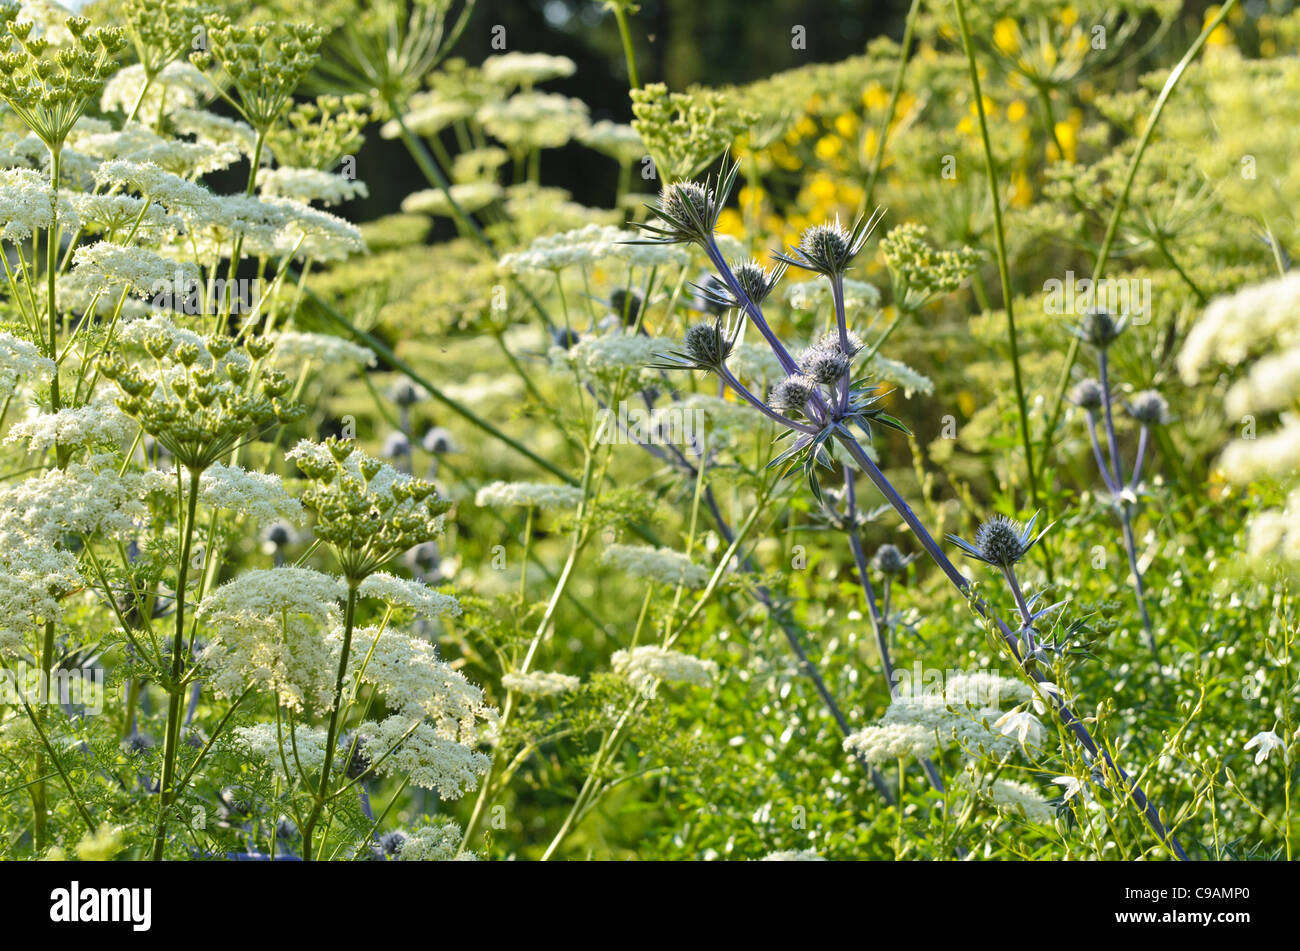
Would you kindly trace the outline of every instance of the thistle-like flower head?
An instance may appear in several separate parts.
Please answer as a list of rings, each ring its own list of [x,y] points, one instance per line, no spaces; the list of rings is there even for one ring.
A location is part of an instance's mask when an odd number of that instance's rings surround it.
[[[736,179],[738,165],[733,163],[729,168],[724,167],[717,179],[702,182],[680,181],[665,186],[655,204],[648,206],[659,219],[641,225],[641,230],[649,236],[642,243],[694,243],[705,246],[712,242],[719,214],[724,207]]]
[[[1002,569],[1008,569],[1020,561],[1044,535],[1050,526],[1034,536],[1033,531],[1037,517],[1036,513],[1025,526],[1005,516],[997,515],[979,525],[973,544],[953,535],[947,535],[948,539],[962,549],[968,556]]]
[[[874,566],[884,575],[900,575],[915,557],[915,555],[904,556],[898,548],[891,544],[884,544],[878,548],[873,559]]]
[[[732,272],[738,285],[752,304],[759,305],[769,296],[786,271],[788,266],[783,263],[770,270],[754,259],[733,265]],[[725,282],[716,276],[712,276],[703,283],[695,286],[695,290],[706,302],[726,308],[741,308],[743,303]]]
[[[810,347],[799,355],[797,362],[800,370],[803,374],[813,378],[821,385],[836,385],[851,369],[853,359],[837,345],[822,343]]]
[[[792,374],[774,385],[769,396],[769,404],[778,412],[788,417],[804,414],[806,405],[817,389],[817,381],[805,374]]]
[[[705,321],[695,324],[688,329],[679,349],[662,354],[664,362],[651,365],[658,369],[694,369],[709,372],[721,372],[734,347],[740,328],[738,321],[732,328],[719,316],[710,321]]]
[[[788,252],[772,252],[778,260],[792,266],[822,274],[832,278],[842,277],[854,258],[860,253],[880,217],[859,218],[850,229],[845,229],[839,221],[813,226],[804,231],[797,246],[792,246]]]
[[[614,314],[628,326],[635,325],[644,306],[644,301],[640,294],[633,290],[620,288],[613,291],[610,296],[609,305]]]
[[[1094,410],[1102,406],[1104,395],[1103,390],[1098,380],[1086,379],[1077,384],[1071,391],[1070,400],[1076,405],[1086,410]]]
[[[1080,325],[1072,330],[1075,336],[1099,350],[1105,350],[1123,333],[1128,323],[1128,317],[1116,317],[1103,309],[1087,313]]]
[[[1161,425],[1168,421],[1168,403],[1161,394],[1153,390],[1148,390],[1136,394],[1127,408],[1130,415],[1141,424],[1148,426]]]

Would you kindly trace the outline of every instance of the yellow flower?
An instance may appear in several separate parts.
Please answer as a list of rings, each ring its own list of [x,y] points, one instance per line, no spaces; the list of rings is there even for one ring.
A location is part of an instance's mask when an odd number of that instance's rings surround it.
[[[862,95],[862,102],[868,110],[886,109],[889,99],[889,94],[883,85],[878,82],[871,82],[865,89]]]
[[[720,233],[732,236],[742,240],[745,236],[745,228],[742,215],[736,210],[731,208],[724,208],[718,216],[716,230]]]
[[[1062,9],[1060,16],[1060,21],[1062,25],[1068,28],[1074,25],[1078,20],[1078,13],[1072,6],[1067,6]]]
[[[1226,47],[1232,44],[1233,37],[1225,21],[1212,31],[1206,42],[1210,47]],[[1208,25],[1219,13],[1221,8],[1218,4],[1207,9],[1204,16],[1204,25]]]
[[[969,417],[975,412],[976,406],[976,402],[973,394],[964,390],[959,392],[957,397],[958,407],[964,416]]]
[[[1018,122],[1025,118],[1028,111],[1026,103],[1022,100],[1014,100],[1007,106],[1007,120],[1014,122]]]
[[[1020,47],[1019,27],[1011,17],[998,20],[994,27],[994,44],[998,50],[1009,55],[1018,51]]]
[[[834,182],[826,175],[820,174],[813,177],[809,184],[808,189],[815,200],[821,202],[829,202],[834,200],[836,190]]]
[[[859,122],[858,118],[855,114],[846,112],[836,117],[834,121],[834,126],[839,135],[845,138],[849,138],[855,134],[858,128]]]
[[[839,154],[843,146],[843,140],[836,136],[828,134],[821,137],[817,142],[814,149],[816,156],[823,161],[829,160]]]

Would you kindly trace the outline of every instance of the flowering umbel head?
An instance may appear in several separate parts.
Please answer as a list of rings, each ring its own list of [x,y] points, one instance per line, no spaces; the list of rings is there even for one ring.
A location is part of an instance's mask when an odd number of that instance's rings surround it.
[[[442,517],[450,508],[452,503],[438,497],[435,486],[426,480],[413,478],[354,448],[352,442],[332,437],[320,444],[303,441],[288,454],[311,483],[302,496],[302,503],[316,513],[315,535],[331,547],[348,582],[359,583],[393,558],[442,534]]]
[[[738,164],[734,163],[728,168],[724,167],[716,179],[707,179],[703,182],[681,181],[672,183],[664,187],[656,203],[647,207],[657,215],[657,220],[640,225],[641,230],[649,236],[641,243],[695,243],[705,247],[712,242],[718,218],[732,190],[738,171]]]
[[[1002,569],[1009,569],[1019,562],[1046,533],[1047,527],[1035,536],[1033,530],[1037,517],[1036,513],[1025,526],[1004,516],[997,515],[981,524],[977,530],[973,544],[951,534],[946,537],[964,551],[968,556]]]
[[[101,375],[116,382],[123,395],[116,402],[121,411],[138,420],[142,429],[192,472],[202,472],[239,445],[272,426],[296,422],[306,414],[305,406],[288,396],[293,382],[282,372],[262,365],[274,345],[262,338],[252,338],[240,346],[228,337],[212,336],[198,340],[163,326],[146,336],[142,345],[153,363],[128,363],[118,352],[99,361]]]

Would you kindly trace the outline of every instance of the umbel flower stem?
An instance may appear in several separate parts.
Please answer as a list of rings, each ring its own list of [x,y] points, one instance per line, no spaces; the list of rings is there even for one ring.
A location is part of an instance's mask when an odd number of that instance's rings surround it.
[[[158,796],[159,808],[152,853],[153,861],[161,861],[164,853],[168,812],[176,796],[175,779],[176,757],[180,738],[183,664],[185,609],[185,594],[197,509],[201,470],[191,470],[186,505],[181,549],[178,562],[175,598],[175,627],[173,637],[170,676],[167,686],[168,702],[165,726],[162,776]],[[178,466],[178,485],[181,478]]]
[[[329,721],[319,784],[315,794],[313,806],[302,828],[303,860],[310,861],[313,857],[313,837],[324,806],[330,797],[329,781],[338,734],[342,696],[354,627],[359,581],[349,578],[347,598],[345,606],[343,636],[332,707]]]

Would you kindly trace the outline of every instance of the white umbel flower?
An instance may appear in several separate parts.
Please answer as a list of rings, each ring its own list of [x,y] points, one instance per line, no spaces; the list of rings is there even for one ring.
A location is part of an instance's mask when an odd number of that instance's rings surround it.
[[[241,467],[214,464],[203,472],[200,481],[201,500],[207,507],[230,511],[246,516],[261,524],[284,521],[300,525],[304,517],[301,503],[287,493],[282,479],[277,475],[248,470]]]
[[[277,364],[299,365],[307,359],[328,366],[364,367],[376,365],[376,354],[368,348],[329,334],[286,331],[276,335],[273,357]]]
[[[15,391],[20,385],[45,384],[52,378],[56,368],[53,360],[42,355],[35,344],[6,332],[0,332],[0,389],[7,393]]]
[[[828,861],[824,857],[812,850],[786,850],[784,851],[775,851],[767,854],[759,861]]]
[[[447,616],[459,616],[463,609],[455,597],[437,592],[422,582],[401,578],[385,572],[378,572],[368,576],[357,589],[360,596],[383,600],[391,607],[400,607],[410,609],[420,616],[430,619]]]
[[[575,691],[581,686],[580,678],[555,672],[533,671],[526,673],[511,672],[504,675],[501,680],[502,685],[508,689],[527,696],[553,696]]]
[[[107,445],[116,448],[136,435],[138,424],[119,410],[109,399],[104,398],[84,406],[64,408],[57,412],[36,414],[13,425],[6,436],[5,443],[25,442],[29,451],[37,452],[56,447],[89,447]]]
[[[79,247],[74,254],[74,275],[108,290],[126,288],[140,297],[146,297],[169,291],[173,294],[182,295],[199,281],[199,271],[193,263],[170,260],[150,250],[136,246],[125,246],[106,241],[100,241],[91,245]]]
[[[718,675],[718,667],[715,662],[655,646],[640,646],[629,650],[619,650],[611,656],[611,665],[614,671],[623,675],[644,696],[651,698],[655,697],[659,681],[707,686],[712,684]]]
[[[480,507],[503,506],[517,506],[541,508],[576,508],[582,500],[582,490],[576,486],[535,483],[507,483],[499,481],[478,490],[474,503]]]
[[[933,731],[917,724],[900,722],[867,726],[850,734],[843,740],[843,748],[848,752],[859,755],[871,763],[890,763],[906,757],[928,757],[936,750],[936,737]]]
[[[283,781],[291,782],[298,778],[299,766],[308,775],[319,772],[323,768],[328,731],[303,724],[297,725],[291,735],[286,725],[281,732],[274,723],[259,723],[248,727],[236,727],[233,731],[235,737],[249,749],[254,757],[270,765],[274,774]]]
[[[660,548],[615,544],[605,550],[603,561],[631,575],[658,583],[674,585],[680,584],[692,588],[703,588],[711,577],[710,571],[694,562],[686,555],[669,548]]]
[[[290,198],[305,203],[318,201],[327,206],[333,206],[352,199],[368,197],[369,193],[365,183],[341,174],[310,168],[280,167],[265,171],[259,176],[258,187],[265,196]]]
[[[412,784],[438,792],[442,799],[453,799],[477,788],[478,780],[490,764],[489,758],[439,731],[432,724],[397,714],[378,722],[368,720],[358,731],[364,751],[379,775],[394,775],[409,779]]]

